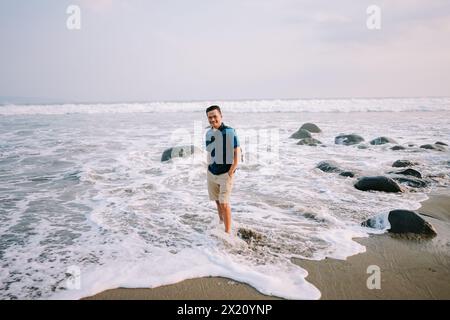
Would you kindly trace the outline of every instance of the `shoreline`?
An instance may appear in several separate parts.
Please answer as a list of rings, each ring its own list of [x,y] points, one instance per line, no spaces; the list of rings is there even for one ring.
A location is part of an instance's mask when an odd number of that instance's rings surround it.
[[[435,238],[428,240],[411,240],[395,237],[388,233],[380,235],[371,235],[367,238],[358,238],[353,240],[366,247],[366,252],[351,256],[344,260],[340,260],[328,258],[317,261],[292,258],[292,262],[308,271],[307,281],[311,283],[321,291],[321,299],[327,300],[390,299],[450,299],[450,196],[441,194],[429,194],[429,199],[421,203],[421,207],[417,211],[424,214],[423,217],[434,226],[438,234]],[[120,288],[107,290],[81,300],[243,300],[256,300],[283,299],[278,297],[263,295],[249,285],[226,278],[218,277],[206,277],[185,280],[178,283],[154,288],[138,288],[134,289]],[[371,274],[367,273],[367,268],[374,265],[380,268],[381,289],[367,289],[367,279]]]

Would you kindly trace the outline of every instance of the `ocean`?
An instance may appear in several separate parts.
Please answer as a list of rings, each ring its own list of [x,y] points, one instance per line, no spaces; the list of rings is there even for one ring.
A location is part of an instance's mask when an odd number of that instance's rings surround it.
[[[351,239],[385,232],[389,225],[384,223],[377,229],[362,228],[361,222],[372,216],[384,217],[393,209],[418,209],[430,192],[450,192],[450,151],[423,150],[419,145],[450,141],[450,98],[400,98],[396,99],[331,99],[172,102],[104,104],[0,105],[0,299],[78,299],[115,287],[155,287],[197,277],[220,276],[249,284],[262,293],[290,299],[318,299],[321,292],[306,280],[307,272],[290,261],[293,257],[317,260],[329,258],[343,259],[365,251],[365,247]],[[204,136],[208,125],[204,109],[212,103],[221,105],[225,124],[235,128],[243,148],[244,159],[236,173],[231,200],[234,235],[240,227],[261,234],[262,241],[248,243],[237,236],[227,237],[219,224],[215,204],[208,199],[206,180],[206,152],[197,152],[193,156],[161,162],[161,154],[169,147],[193,144],[204,150]],[[361,176],[384,175],[393,170],[392,163],[400,158],[418,162],[416,168],[430,182],[424,189],[404,186],[404,193],[363,192],[354,188],[355,179],[321,171],[315,167],[320,161],[331,160]],[[315,123],[323,131],[312,136],[322,142],[322,146],[297,145],[297,140],[289,138],[305,122]],[[334,143],[335,136],[356,133],[366,140],[359,145],[345,146]],[[381,136],[391,137],[405,150],[391,150],[392,144],[372,145],[368,141]]]

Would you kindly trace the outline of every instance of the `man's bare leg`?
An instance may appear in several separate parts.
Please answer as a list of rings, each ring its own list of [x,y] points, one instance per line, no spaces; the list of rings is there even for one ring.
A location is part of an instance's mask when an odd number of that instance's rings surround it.
[[[225,232],[230,234],[231,232],[231,205],[228,203],[220,203],[219,206],[221,207],[222,215],[224,221],[225,227]]]
[[[220,221],[220,223],[224,223],[223,215],[221,205],[220,207],[220,203],[217,199],[215,202],[216,202],[218,213]]]

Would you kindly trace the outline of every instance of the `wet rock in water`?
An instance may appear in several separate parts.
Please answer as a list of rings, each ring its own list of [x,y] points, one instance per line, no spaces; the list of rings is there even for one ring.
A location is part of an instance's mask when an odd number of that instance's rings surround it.
[[[426,145],[421,145],[420,148],[432,150],[441,151],[445,151],[446,149],[443,145],[435,144],[424,144]]]
[[[339,173],[343,171],[338,165],[336,162],[332,161],[322,161],[315,167],[325,172],[332,173]]]
[[[187,157],[197,152],[201,151],[202,150],[198,148],[193,145],[189,145],[185,146],[178,146],[167,149],[163,152],[161,159],[161,162],[164,162],[176,157]]]
[[[371,228],[380,229],[385,229],[388,225],[388,215],[380,214],[377,215],[372,217],[361,223],[362,226]]]
[[[435,145],[440,145],[447,146],[449,145],[445,143],[440,141],[435,142]]]
[[[313,123],[306,123],[302,125],[300,129],[303,129],[308,131],[312,133],[320,133],[321,131],[321,130],[318,126]]]
[[[418,164],[419,163],[408,160],[396,160],[392,165],[392,167],[406,167],[413,166]]]
[[[414,169],[408,168],[407,169],[400,171],[390,172],[388,173],[396,174],[412,176],[418,178],[422,178],[422,176],[420,172]]]
[[[254,242],[256,241],[257,242],[263,240],[263,235],[260,234],[252,230],[243,228],[239,228],[237,234],[239,237],[248,243]]]
[[[395,192],[402,192],[401,188],[393,179],[383,176],[374,176],[370,177],[362,177],[355,183],[354,187],[359,190],[364,191],[372,191]]]
[[[437,235],[436,231],[430,223],[426,221],[420,216],[415,212],[407,210],[394,210],[389,212],[388,219],[391,227],[388,231],[392,233],[402,234],[403,233],[411,233],[420,235],[424,237],[433,237]]]
[[[396,145],[390,148],[390,149],[395,151],[400,150],[405,150],[406,148],[400,145]]]
[[[310,132],[304,129],[299,129],[299,130],[290,136],[290,138],[299,139],[307,138],[311,138],[312,136]]]
[[[392,234],[405,235],[413,235],[426,238],[434,237],[437,233],[431,224],[423,219],[420,215],[415,212],[407,210],[391,210],[387,216],[387,219],[390,225],[390,229],[387,230]],[[376,228],[385,228],[387,225],[386,221],[386,216],[382,215],[378,215],[370,218],[360,224],[365,227]]]
[[[404,177],[397,176],[391,178],[395,180],[402,184],[406,185],[410,187],[418,188],[422,188],[427,187],[428,183],[425,181],[421,179],[412,177]]]
[[[363,139],[361,136],[354,134],[351,134],[347,135],[340,135],[335,137],[335,144],[346,145],[352,145],[357,144],[364,141],[364,137]]]
[[[376,138],[371,141],[370,140],[370,144],[375,145],[379,145],[389,143],[395,144],[398,143],[394,140],[390,138],[382,136],[383,137],[380,137]]]
[[[341,176],[348,177],[354,177],[355,175],[356,174],[350,171],[345,171],[343,173],[342,171],[339,175]]]
[[[301,145],[317,146],[318,144],[322,144],[322,142],[316,139],[312,138],[305,138],[301,140],[296,144]]]

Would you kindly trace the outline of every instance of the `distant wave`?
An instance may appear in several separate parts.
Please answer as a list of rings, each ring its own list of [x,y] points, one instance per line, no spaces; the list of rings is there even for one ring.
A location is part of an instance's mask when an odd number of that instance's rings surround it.
[[[234,101],[209,101],[187,102],[161,102],[139,103],[93,104],[52,104],[30,105],[0,105],[0,115],[56,114],[71,114],[80,113],[84,114],[99,113],[162,113],[185,112],[204,112],[205,108],[212,104],[218,104],[225,112],[246,113],[257,113],[284,112],[288,113],[307,112],[397,112],[424,111],[450,111],[450,98],[383,98],[377,99],[373,98],[343,99],[310,99],[288,100],[256,100]]]

